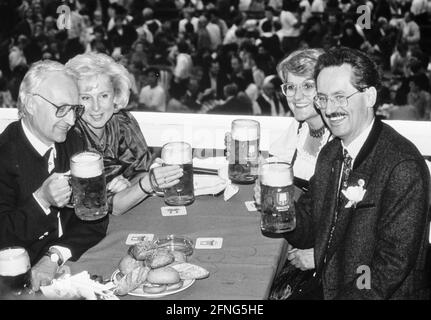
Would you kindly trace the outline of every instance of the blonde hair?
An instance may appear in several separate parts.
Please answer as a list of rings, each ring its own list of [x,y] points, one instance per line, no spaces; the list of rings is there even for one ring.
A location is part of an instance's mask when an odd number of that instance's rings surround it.
[[[32,94],[36,92],[40,85],[47,77],[51,72],[63,72],[67,76],[71,77],[75,82],[77,79],[77,73],[58,62],[47,59],[33,63],[25,75],[21,83],[19,88],[18,101],[18,114],[20,118],[24,117],[26,114],[26,110],[25,106],[29,103],[29,99]]]
[[[129,102],[130,92],[132,85],[131,75],[124,66],[118,63],[111,57],[105,54],[92,52],[78,55],[71,59],[66,63],[66,67],[70,68],[78,73],[78,80],[89,77],[102,74],[107,75],[111,80],[114,90],[114,97],[115,109],[118,110],[125,108]]]
[[[319,56],[325,52],[321,49],[305,49],[303,50],[297,50],[293,52],[287,57],[280,62],[277,67],[277,72],[282,80],[286,82],[289,73],[299,76],[313,78],[314,74],[314,70]]]

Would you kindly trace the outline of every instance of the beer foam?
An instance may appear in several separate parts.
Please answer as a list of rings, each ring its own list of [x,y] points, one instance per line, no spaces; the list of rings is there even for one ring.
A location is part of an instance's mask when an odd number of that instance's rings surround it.
[[[267,186],[278,187],[282,187],[287,186],[293,184],[293,172],[291,166],[281,163],[270,163],[262,166],[261,173],[261,183]]]
[[[0,276],[14,276],[22,274],[26,272],[30,269],[30,264],[27,252],[22,248],[10,248],[4,250],[0,252]]]
[[[250,141],[259,139],[260,131],[260,127],[259,122],[255,121],[247,120],[235,120],[232,124],[232,131],[231,129],[232,138],[236,140],[243,141]]]
[[[101,160],[101,156],[99,154],[91,152],[82,152],[72,157],[71,166],[71,174],[76,177],[83,178],[89,178],[96,177],[101,175],[103,171],[103,160]]]
[[[165,145],[162,150],[162,160],[167,164],[185,164],[192,163],[192,157],[191,146],[187,143],[185,144],[181,142],[173,142]]]

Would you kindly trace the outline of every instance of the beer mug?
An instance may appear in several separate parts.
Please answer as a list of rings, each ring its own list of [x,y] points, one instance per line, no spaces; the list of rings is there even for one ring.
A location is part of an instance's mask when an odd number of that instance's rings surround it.
[[[232,121],[231,134],[232,138],[230,148],[228,173],[229,171],[229,177],[233,182],[241,184],[253,183],[257,179],[260,134],[260,126],[259,122],[253,120],[237,119]]]
[[[70,161],[71,178],[72,194],[75,213],[81,220],[96,220],[102,218],[108,214],[108,207],[106,191],[106,184],[104,172],[103,158],[99,153],[86,151],[73,155]]]
[[[22,294],[26,289],[29,290],[31,286],[31,268],[29,256],[26,250],[21,247],[9,247],[4,249],[0,250],[0,296],[9,294],[18,295]]]
[[[291,231],[296,227],[296,223],[294,201],[294,197],[293,170],[290,164],[283,162],[269,162],[261,165],[260,172],[261,200],[261,230],[265,232],[274,233],[282,233]]]
[[[183,142],[172,142],[164,145],[161,152],[161,157],[163,161],[164,165],[179,165],[183,170],[183,175],[180,179],[179,183],[169,188],[164,189],[164,199],[166,204],[174,206],[178,206],[191,204],[194,200],[193,166],[192,161],[192,149],[189,143]]]

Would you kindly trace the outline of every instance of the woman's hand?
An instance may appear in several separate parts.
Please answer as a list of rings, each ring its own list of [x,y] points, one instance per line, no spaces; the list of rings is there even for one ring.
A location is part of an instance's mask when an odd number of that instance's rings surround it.
[[[163,189],[169,188],[179,183],[179,178],[183,177],[183,170],[180,166],[176,165],[169,165],[165,166],[153,167],[150,171],[149,179],[153,179],[152,183],[156,188]],[[158,192],[161,190],[153,190]]]
[[[298,249],[293,249],[289,251],[288,250],[288,255],[287,257],[291,264],[298,268],[299,268],[304,271],[307,270],[313,269],[315,268],[314,259],[314,247],[309,249],[302,250]]]
[[[117,193],[131,186],[131,184],[128,179],[127,179],[121,175],[119,175],[110,181],[107,186],[107,190],[112,193]]]

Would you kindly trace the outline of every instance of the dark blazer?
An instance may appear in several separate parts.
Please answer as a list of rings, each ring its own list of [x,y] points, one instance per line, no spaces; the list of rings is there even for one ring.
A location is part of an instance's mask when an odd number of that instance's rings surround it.
[[[300,248],[314,247],[314,257],[316,269],[320,270],[326,253],[327,259],[323,269],[323,290],[325,299],[429,299],[425,278],[425,258],[429,232],[429,217],[427,212],[429,205],[429,172],[421,155],[414,145],[389,126],[376,119],[371,132],[355,161],[347,185],[357,185],[359,179],[364,179],[366,192],[364,197],[355,208],[344,208],[348,201],[344,196],[335,227],[332,245],[326,250],[336,208],[338,185],[342,163],[342,147],[339,139],[334,139],[323,148],[318,157],[315,173],[310,182],[310,191],[302,196],[296,205],[297,221],[296,229],[284,236],[294,246]],[[356,282],[361,274],[357,268],[361,266],[369,266],[371,273],[371,289],[358,289]]]
[[[71,250],[72,256],[71,260],[76,260],[88,249],[96,244],[105,236],[108,223],[108,217],[95,222],[83,222],[75,216],[73,209],[65,208],[59,209],[51,206],[51,213],[47,216],[32,195],[42,184],[49,175],[47,168],[47,163],[32,146],[25,135],[20,120],[10,124],[0,136],[0,248],[11,246],[24,246],[29,253],[32,265],[37,262],[50,246],[57,245],[65,247]],[[71,129],[65,143],[56,144],[57,155],[54,172],[65,172],[69,170],[69,159],[72,154],[82,150],[82,143]],[[62,237],[58,238],[58,223],[57,214],[60,210],[63,233]]]

